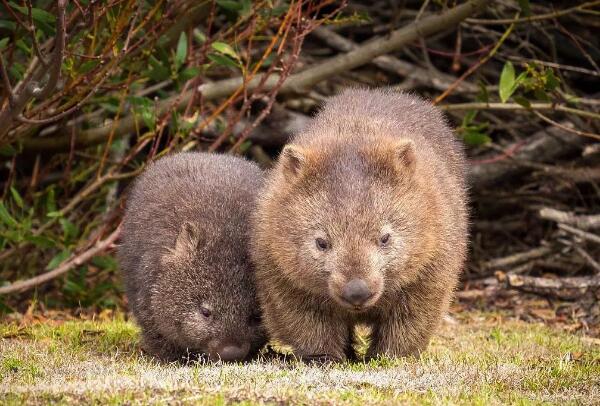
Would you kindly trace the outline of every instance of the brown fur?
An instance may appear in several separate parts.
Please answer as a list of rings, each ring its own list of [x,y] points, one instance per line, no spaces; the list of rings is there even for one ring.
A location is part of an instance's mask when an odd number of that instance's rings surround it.
[[[164,360],[186,359],[190,355],[204,354],[211,359],[240,360],[257,352],[267,339],[260,323],[260,311],[255,292],[251,267],[247,252],[250,213],[254,206],[256,194],[262,183],[262,173],[256,165],[243,159],[230,156],[201,153],[180,153],[163,158],[152,164],[136,181],[128,199],[120,247],[118,253],[130,307],[142,329],[143,347],[147,352]]]
[[[464,152],[440,112],[429,103],[415,96],[383,90],[365,90],[353,89],[332,98],[304,131],[293,138],[283,151],[275,167],[269,175],[254,217],[251,253],[257,267],[256,276],[264,323],[271,337],[292,346],[299,357],[341,360],[352,354],[349,350],[354,324],[363,323],[372,326],[372,343],[367,355],[403,356],[418,353],[424,349],[448,306],[464,263],[467,244],[467,220]],[[365,281],[372,295],[361,308],[354,307],[342,299],[342,290],[346,283],[356,278]],[[318,237],[331,245],[323,252],[315,243]],[[381,242],[385,233],[390,235],[387,245]]]

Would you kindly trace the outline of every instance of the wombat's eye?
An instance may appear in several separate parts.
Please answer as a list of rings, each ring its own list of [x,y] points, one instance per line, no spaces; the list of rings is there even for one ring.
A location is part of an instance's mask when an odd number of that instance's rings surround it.
[[[330,247],[330,246],[329,242],[322,238],[316,238],[315,243],[316,241],[316,245],[319,250],[324,251],[328,250]]]
[[[389,244],[391,237],[389,233],[385,233],[387,234],[382,235],[379,240],[379,245],[383,247],[383,246],[387,246]]]
[[[208,308],[204,307],[201,307],[200,312],[201,310],[201,314],[205,317],[208,318],[210,317],[212,313],[211,312]]]

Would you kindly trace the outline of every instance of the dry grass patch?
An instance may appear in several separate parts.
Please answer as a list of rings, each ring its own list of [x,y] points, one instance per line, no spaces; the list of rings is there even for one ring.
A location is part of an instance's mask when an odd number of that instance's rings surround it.
[[[76,321],[36,324],[21,328],[14,324],[0,324],[0,400],[4,403],[70,403],[77,402],[110,404],[133,403],[183,403],[206,404],[235,403],[247,404],[266,403],[325,403],[364,404],[387,402],[423,403],[514,404],[565,403],[592,404],[600,398],[600,345],[541,325],[503,320],[496,315],[469,313],[461,316],[456,324],[446,324],[421,359],[382,359],[368,363],[349,363],[324,367],[310,366],[295,362],[259,360],[248,364],[225,364],[162,365],[139,353],[137,328],[119,316],[107,321]]]

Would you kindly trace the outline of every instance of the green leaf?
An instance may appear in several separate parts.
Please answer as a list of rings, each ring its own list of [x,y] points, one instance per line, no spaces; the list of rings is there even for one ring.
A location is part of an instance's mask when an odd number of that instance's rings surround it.
[[[47,217],[53,218],[57,218],[62,216],[62,213],[59,211],[52,211],[47,213]]]
[[[57,267],[71,255],[70,250],[63,250],[52,258],[46,267],[46,270],[52,270],[56,268]]]
[[[226,66],[228,67],[237,68],[239,67],[237,63],[235,61],[228,57],[224,55],[216,54],[208,54],[207,56],[210,60],[218,65]]]
[[[525,97],[521,96],[516,96],[513,98],[515,102],[522,106],[526,108],[530,108],[531,107],[531,103]]]
[[[476,101],[488,103],[489,101],[489,93],[486,84],[480,81],[478,83],[479,91],[476,97]]]
[[[117,262],[114,258],[113,256],[107,255],[99,255],[101,256],[96,256],[92,258],[91,263],[95,266],[104,270],[116,270],[118,266],[117,267]]]
[[[518,0],[518,3],[521,9],[522,14],[526,17],[531,15],[531,11],[530,4],[529,0]]]
[[[149,98],[136,96],[131,96],[128,98],[134,107],[134,113],[140,115],[146,127],[153,129],[155,124],[155,115],[153,102]]]
[[[56,18],[53,14],[46,11],[42,9],[36,8],[32,8],[32,16],[33,20],[38,22],[45,23],[55,23]],[[27,7],[19,6],[13,2],[9,2],[10,6],[25,15],[29,15]]]
[[[0,41],[0,51],[4,50],[4,49],[7,45],[9,41],[9,38],[2,38]]]
[[[252,11],[252,1],[250,0],[241,0],[241,8],[239,12],[240,15],[244,16],[250,14]]]
[[[17,151],[13,146],[9,144],[5,144],[5,145],[0,146],[0,155],[7,157],[9,157],[14,156],[17,152]]]
[[[56,242],[53,240],[47,237],[41,236],[36,236],[31,235],[23,237],[25,240],[30,242],[32,243],[39,248],[46,249],[56,246]]]
[[[504,66],[500,76],[499,89],[499,95],[502,103],[505,103],[516,89],[515,83],[515,72],[513,64],[509,61],[507,61]]]
[[[0,20],[0,29],[6,29],[12,31],[14,31],[16,28],[16,23],[12,21],[8,20]],[[7,40],[9,39],[7,38],[6,38]],[[2,42],[4,40],[3,38]],[[1,50],[1,46],[0,48]]]
[[[184,62],[187,56],[187,37],[185,33],[186,32],[182,32],[179,38],[176,50],[175,59],[175,66],[177,72]]]
[[[60,218],[59,221],[63,230],[63,234],[64,238],[65,241],[69,241],[74,238],[79,234],[79,228],[66,218]]]
[[[66,293],[70,295],[80,295],[84,294],[85,290],[85,286],[84,286],[80,283],[77,282],[79,281],[74,281],[70,279],[68,279],[64,282],[63,291]]]
[[[217,0],[216,3],[222,8],[226,10],[237,12],[242,10],[244,5],[240,2],[228,0]]]
[[[544,90],[540,89],[536,89],[535,91],[534,89],[534,95],[538,100],[546,102],[550,102],[551,100]]]
[[[194,29],[193,32],[193,36],[196,41],[201,44],[205,43],[207,38],[206,39],[206,35],[199,29]]]
[[[89,72],[97,66],[98,66],[99,62],[96,60],[89,60],[91,61],[87,61],[80,65],[78,70],[80,74],[85,74]]]
[[[463,127],[467,127],[472,123],[478,112],[477,110],[469,110],[465,115],[463,119],[462,126]]]
[[[470,146],[478,146],[486,144],[491,142],[491,138],[486,134],[476,131],[468,131],[464,134],[463,138],[466,144]]]
[[[19,224],[10,214],[4,204],[4,202],[0,201],[0,220],[1,220],[6,224],[15,228],[17,228]]]
[[[18,207],[22,209],[24,207],[24,203],[22,198],[17,190],[12,186],[10,188],[13,199],[17,205]]]
[[[551,91],[553,91],[560,83],[560,79],[556,77],[552,69],[547,69],[545,72],[545,86],[546,90]]]
[[[239,147],[239,151],[242,153],[246,152],[252,145],[252,141],[250,140],[245,140]]]
[[[241,59],[239,57],[235,51],[229,44],[222,42],[216,41],[211,44],[211,47],[218,52],[231,57],[237,60]]]
[[[197,76],[201,73],[201,71],[199,67],[190,67],[183,70],[180,75],[180,79],[184,81],[186,81],[193,78]]]
[[[55,197],[55,192],[54,185],[52,185],[48,190],[48,192],[45,203],[47,213],[51,213],[57,211],[57,209]]]
[[[153,80],[160,81],[167,79],[170,75],[169,69],[162,64],[156,57],[150,55],[150,58],[148,59],[151,69],[148,74]]]

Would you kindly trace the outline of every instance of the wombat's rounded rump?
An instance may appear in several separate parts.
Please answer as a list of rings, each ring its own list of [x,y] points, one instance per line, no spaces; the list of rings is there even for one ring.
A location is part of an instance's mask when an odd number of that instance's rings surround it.
[[[143,347],[148,352],[164,360],[173,360],[198,354],[203,354],[214,360],[241,360],[256,353],[267,341],[260,321],[260,314],[248,254],[249,215],[255,204],[256,193],[262,183],[262,173],[257,166],[243,159],[230,156],[201,153],[180,153],[163,158],[152,164],[135,182],[128,199],[118,254],[130,306],[142,330]]]
[[[464,263],[467,243],[467,219],[464,152],[440,112],[429,103],[415,96],[384,90],[364,90],[352,89],[330,99],[308,127],[285,147],[275,167],[268,176],[254,216],[251,247],[264,322],[271,337],[293,347],[296,354],[304,358],[341,360],[350,354],[353,326],[358,322],[372,326],[372,343],[367,355],[405,356],[423,351],[448,306]]]

